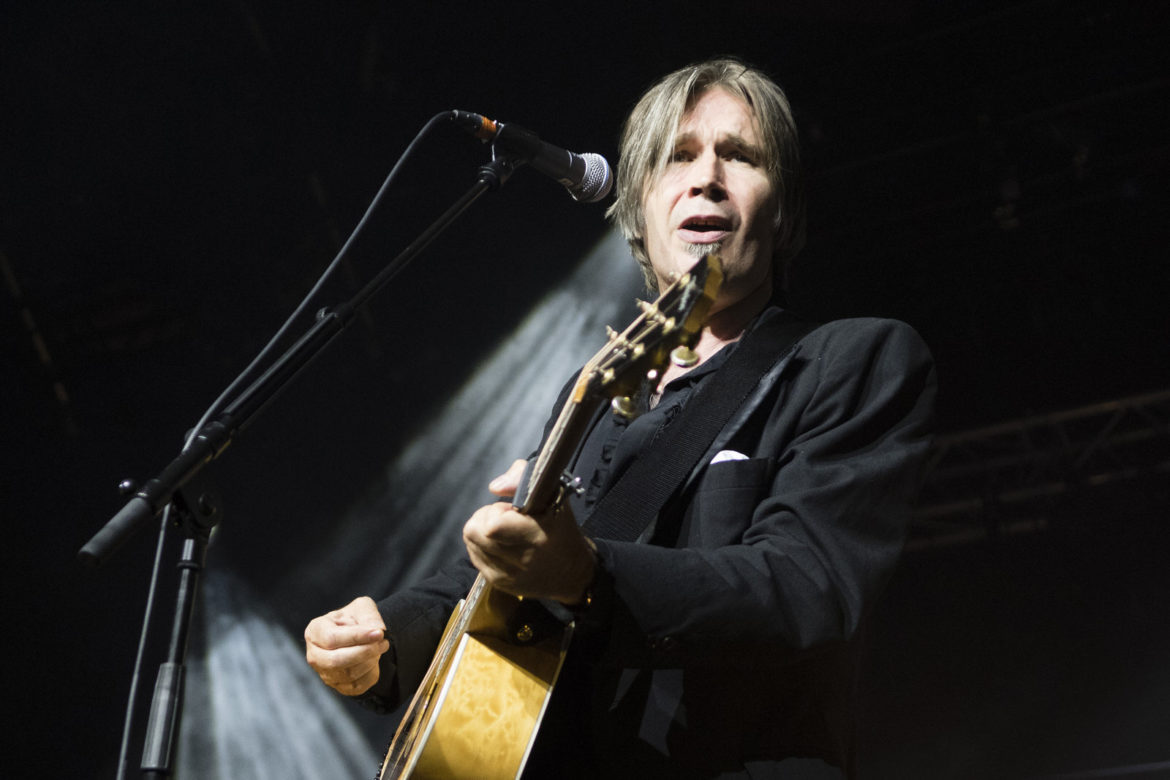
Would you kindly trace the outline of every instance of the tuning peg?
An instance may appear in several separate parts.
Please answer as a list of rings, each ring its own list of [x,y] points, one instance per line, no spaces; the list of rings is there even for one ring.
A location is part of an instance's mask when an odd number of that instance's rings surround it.
[[[612,399],[611,404],[611,408],[614,414],[628,420],[632,419],[635,415],[636,411],[633,403],[629,396],[617,396]]]
[[[636,300],[637,305],[644,313],[648,320],[659,325],[664,333],[671,333],[675,328],[677,323],[675,317],[669,317],[661,312],[656,304],[648,303],[641,300]]]
[[[680,367],[685,368],[690,368],[697,364],[699,360],[698,354],[685,345],[680,345],[670,352],[670,356],[671,362]]]
[[[625,350],[631,350],[637,358],[645,350],[640,343],[633,345],[633,349],[631,349],[631,341],[621,334],[607,327],[608,346],[620,351]]]

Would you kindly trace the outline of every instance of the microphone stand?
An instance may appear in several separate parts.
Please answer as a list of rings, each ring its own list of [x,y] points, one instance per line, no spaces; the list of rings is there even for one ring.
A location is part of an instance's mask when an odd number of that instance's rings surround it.
[[[157,477],[146,482],[114,517],[79,550],[78,558],[93,567],[107,559],[147,522],[163,512],[174,513],[186,537],[178,566],[181,573],[167,658],[160,666],[147,725],[141,769],[146,779],[170,777],[183,695],[184,667],[190,623],[211,529],[218,523],[220,513],[212,493],[202,485],[201,473],[205,466],[220,456],[254,417],[350,323],[357,311],[487,190],[498,190],[525,159],[502,154],[479,168],[476,183],[351,299],[334,308],[322,308],[308,331],[218,415],[193,435],[188,445]]]

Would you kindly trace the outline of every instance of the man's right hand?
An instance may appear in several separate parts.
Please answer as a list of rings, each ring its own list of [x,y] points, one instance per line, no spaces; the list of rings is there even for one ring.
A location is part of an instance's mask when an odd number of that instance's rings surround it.
[[[364,693],[379,680],[379,659],[389,648],[385,625],[375,603],[371,598],[364,596],[356,599],[344,607],[312,620],[305,629],[306,660],[326,684],[343,694],[353,696]]]

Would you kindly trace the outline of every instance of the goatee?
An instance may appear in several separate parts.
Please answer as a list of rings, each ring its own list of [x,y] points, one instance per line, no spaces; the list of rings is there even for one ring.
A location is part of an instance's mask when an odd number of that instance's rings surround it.
[[[697,259],[701,259],[709,254],[716,254],[720,252],[722,247],[723,241],[718,241],[710,243],[686,243],[687,252]]]

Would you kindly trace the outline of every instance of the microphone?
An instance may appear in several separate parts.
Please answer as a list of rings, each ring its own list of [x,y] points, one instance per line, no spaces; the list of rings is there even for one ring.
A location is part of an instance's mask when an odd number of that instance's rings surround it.
[[[455,124],[484,141],[494,142],[504,150],[531,164],[536,170],[558,181],[565,186],[574,199],[581,202],[596,202],[609,194],[613,185],[613,171],[603,156],[593,153],[576,154],[543,141],[533,132],[514,124],[505,124],[471,112],[452,110],[449,117]]]

